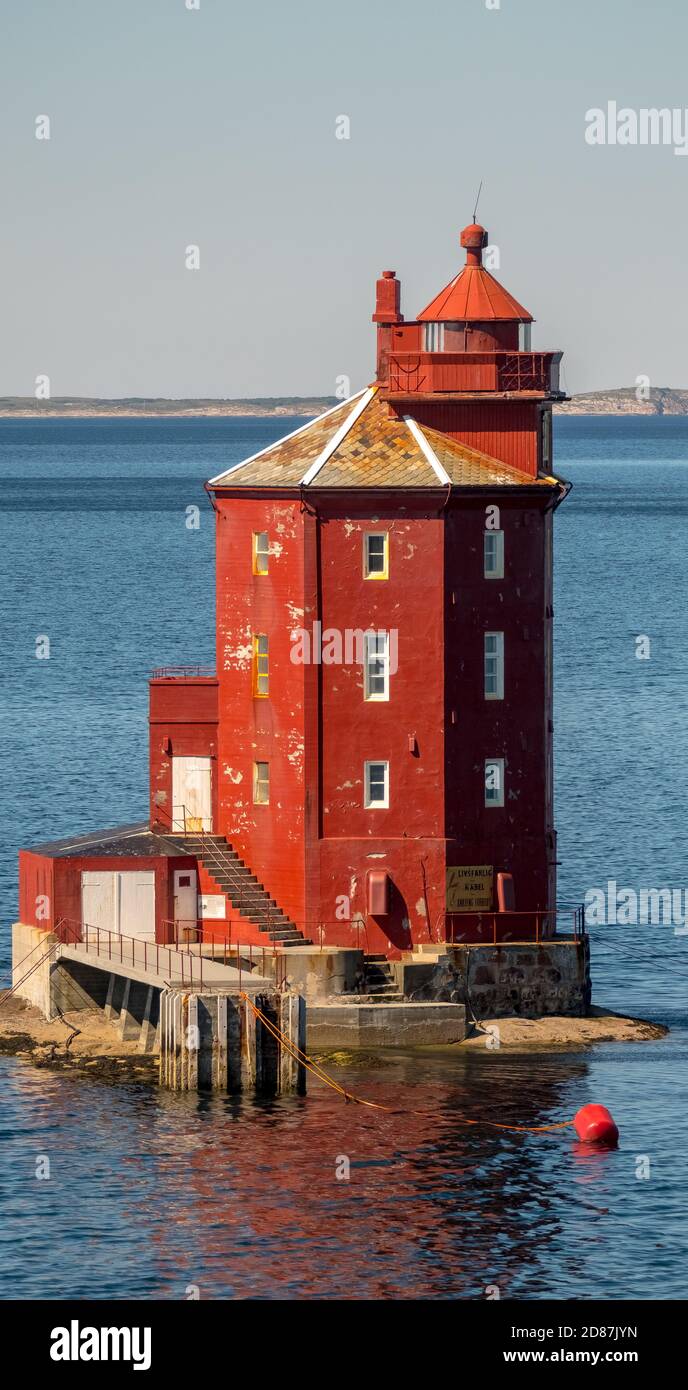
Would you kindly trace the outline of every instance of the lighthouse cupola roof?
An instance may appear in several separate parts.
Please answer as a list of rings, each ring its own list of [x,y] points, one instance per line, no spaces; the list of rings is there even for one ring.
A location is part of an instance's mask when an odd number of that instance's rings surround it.
[[[501,321],[525,323],[533,322],[532,316],[495,278],[482,264],[482,254],[489,241],[487,231],[480,224],[472,223],[463,229],[460,236],[460,244],[466,251],[466,263],[460,272],[427,306],[418,316],[419,322],[482,322]]]

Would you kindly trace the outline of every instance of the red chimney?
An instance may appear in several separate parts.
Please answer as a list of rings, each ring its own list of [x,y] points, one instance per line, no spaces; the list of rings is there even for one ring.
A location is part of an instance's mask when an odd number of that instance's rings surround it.
[[[377,323],[377,380],[382,381],[386,380],[388,359],[392,341],[393,325],[401,324],[403,320],[400,310],[400,295],[401,287],[394,270],[385,270],[376,283],[376,302],[373,322]]]
[[[387,270],[382,272],[382,276],[376,283],[376,308],[373,317],[373,321],[379,323],[392,323],[404,321],[400,311],[400,283],[397,279],[395,271]]]

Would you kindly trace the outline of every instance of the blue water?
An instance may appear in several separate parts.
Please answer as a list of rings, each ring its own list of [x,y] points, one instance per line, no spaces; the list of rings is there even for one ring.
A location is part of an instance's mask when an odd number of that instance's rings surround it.
[[[683,1298],[687,1246],[685,1197],[688,939],[667,926],[612,926],[593,929],[594,1000],[666,1024],[672,1029],[665,1040],[523,1058],[500,1051],[390,1056],[382,1068],[363,1062],[336,1073],[355,1089],[404,1113],[389,1114],[345,1106],[314,1082],[307,1099],[196,1098],[128,1085],[104,1086],[0,1058],[0,1297],[184,1298],[194,1284],[202,1297],[475,1298],[496,1283],[503,1298]],[[9,927],[16,914],[16,850],[23,844],[146,817],[147,673],[154,664],[213,663],[213,517],[202,482],[300,423],[291,420],[194,420],[157,421],[0,421],[2,659],[0,725],[5,778],[0,836],[0,965],[9,964]],[[682,888],[688,883],[685,791],[688,781],[687,585],[683,566],[688,505],[688,420],[651,418],[557,420],[556,467],[575,487],[556,517],[556,763],[561,902],[576,903],[593,887]],[[617,1153],[588,1152],[563,1134],[520,1135],[462,1126],[462,1116],[540,1125],[565,1118],[591,1098],[609,1104],[622,1129]],[[334,1168],[341,1154],[351,1159],[350,1181],[338,1181]],[[635,638],[650,637],[650,661],[637,660]],[[50,1180],[34,1177],[38,1156],[51,1159]],[[39,636],[50,637],[50,660],[35,658]],[[649,1157],[649,1180],[636,1177],[638,1155]],[[199,506],[200,528],[187,527],[187,507]]]

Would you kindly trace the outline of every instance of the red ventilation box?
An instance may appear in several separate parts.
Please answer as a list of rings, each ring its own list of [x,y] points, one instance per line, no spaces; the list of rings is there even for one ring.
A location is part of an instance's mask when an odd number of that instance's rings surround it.
[[[515,894],[513,874],[500,871],[497,875],[497,892],[498,908],[499,912],[515,911]]]
[[[389,876],[386,870],[378,869],[369,871],[367,877],[367,911],[369,915],[376,917],[389,915]]]

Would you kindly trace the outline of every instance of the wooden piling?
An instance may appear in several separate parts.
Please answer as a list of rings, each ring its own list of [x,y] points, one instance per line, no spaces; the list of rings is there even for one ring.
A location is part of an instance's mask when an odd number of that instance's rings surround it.
[[[267,1094],[281,1094],[305,1089],[305,1070],[275,1035],[273,1029],[283,1033],[293,1046],[303,1049],[305,1042],[305,1002],[299,995],[274,991],[257,996],[255,1004],[272,1028],[256,1016],[249,1003],[237,995],[186,993],[180,989],[168,988],[161,991],[159,1031],[160,1045],[160,1085],[175,1090],[216,1090],[224,1093],[247,1089]]]

